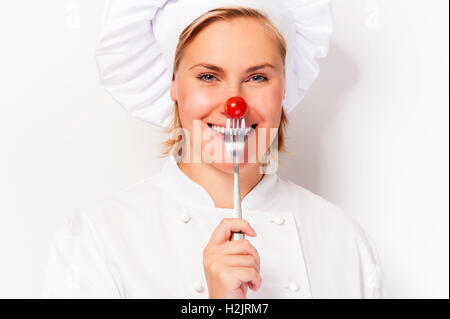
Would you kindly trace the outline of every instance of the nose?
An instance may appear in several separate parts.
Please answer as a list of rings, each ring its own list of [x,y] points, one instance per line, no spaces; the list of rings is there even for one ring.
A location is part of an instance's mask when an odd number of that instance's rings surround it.
[[[231,80],[223,87],[220,100],[222,101],[219,110],[222,116],[229,118],[240,118],[244,117],[247,122],[250,111],[247,100],[244,83],[239,80]],[[232,101],[237,102],[237,109],[235,106],[229,107]],[[242,110],[238,111],[240,107]]]
[[[243,96],[245,88],[244,84],[242,81],[242,79],[237,76],[230,76],[227,81],[224,81],[223,84],[224,84],[222,93],[225,94],[225,100],[231,97],[235,96],[239,96],[243,98],[245,98],[245,96]]]
[[[223,101],[227,101],[229,99],[233,97],[238,97],[243,99],[247,101],[246,95],[244,90],[243,83],[238,79],[234,80],[230,80],[227,85],[225,90],[224,91],[225,95],[223,99]]]

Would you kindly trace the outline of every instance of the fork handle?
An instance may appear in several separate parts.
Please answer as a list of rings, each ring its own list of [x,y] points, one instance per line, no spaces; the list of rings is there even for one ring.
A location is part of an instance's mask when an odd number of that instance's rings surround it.
[[[242,218],[241,200],[240,195],[240,189],[239,168],[239,163],[233,163],[234,165],[234,208],[235,218]],[[235,240],[244,239],[244,234],[241,232],[237,232],[233,234],[233,239]]]

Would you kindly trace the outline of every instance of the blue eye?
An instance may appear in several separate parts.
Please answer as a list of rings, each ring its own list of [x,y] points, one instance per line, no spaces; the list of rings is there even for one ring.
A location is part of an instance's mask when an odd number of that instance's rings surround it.
[[[256,80],[256,82],[263,82],[267,81],[267,77],[266,77],[262,75],[254,75],[256,76],[252,76],[251,79],[256,79],[254,78],[258,79],[258,78],[261,80]]]
[[[209,73],[204,73],[206,74],[202,74],[197,77],[199,79],[206,82],[211,82],[217,79],[215,76]],[[251,77],[250,80],[253,80],[257,82],[264,82],[268,80],[269,79],[265,76],[261,75],[255,75]]]
[[[211,82],[212,79],[216,79],[215,78],[213,75],[206,73],[207,74],[203,74],[197,77],[200,79],[207,82]]]

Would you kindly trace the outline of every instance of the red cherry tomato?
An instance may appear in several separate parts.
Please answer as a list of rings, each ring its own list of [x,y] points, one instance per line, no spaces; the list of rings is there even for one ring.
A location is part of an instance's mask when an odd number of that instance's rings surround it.
[[[248,107],[246,102],[243,98],[239,97],[235,96],[237,97],[232,97],[227,100],[225,104],[225,111],[226,113],[230,118],[237,119],[244,117],[247,112]]]

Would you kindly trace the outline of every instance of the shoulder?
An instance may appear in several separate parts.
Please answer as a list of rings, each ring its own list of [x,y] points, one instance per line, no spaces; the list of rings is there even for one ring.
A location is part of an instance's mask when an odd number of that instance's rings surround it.
[[[152,212],[160,207],[166,199],[166,194],[161,187],[161,175],[157,173],[149,177],[132,184],[110,195],[79,206],[66,220],[57,233],[60,237],[64,235],[69,235],[103,237],[106,232],[122,231],[133,225],[138,224],[144,220],[148,220]]]
[[[325,264],[333,264],[334,259],[327,260],[328,256],[340,256],[341,264],[346,265],[346,269],[353,268],[361,272],[363,294],[364,298],[381,298],[385,295],[381,283],[382,272],[380,259],[373,240],[356,219],[340,207],[307,189],[285,178],[279,178],[279,182],[281,195],[288,208],[294,215],[297,222],[304,245],[310,257],[314,256],[318,260],[326,259]]]
[[[279,178],[280,190],[283,194],[284,200],[288,205],[289,211],[293,213],[299,224],[299,227],[310,240],[310,242],[315,242],[320,241],[324,243],[328,243],[328,247],[344,247],[355,248],[361,258],[365,260],[367,264],[378,263],[378,259],[375,247],[374,242],[366,231],[356,219],[346,211],[337,205],[331,202],[307,189],[285,178]]]
[[[359,225],[353,217],[337,205],[317,194],[295,183],[287,178],[279,177],[279,189],[280,197],[283,203],[283,208],[289,210],[304,223],[308,224],[310,228],[319,228],[333,233],[340,232],[352,233],[359,236],[361,230]]]
[[[156,173],[151,176],[134,183],[108,196],[89,203],[79,208],[81,212],[94,218],[105,214],[109,216],[122,213],[133,214],[145,213],[150,207],[155,207],[155,204],[163,199],[166,193],[163,191],[160,173]]]

